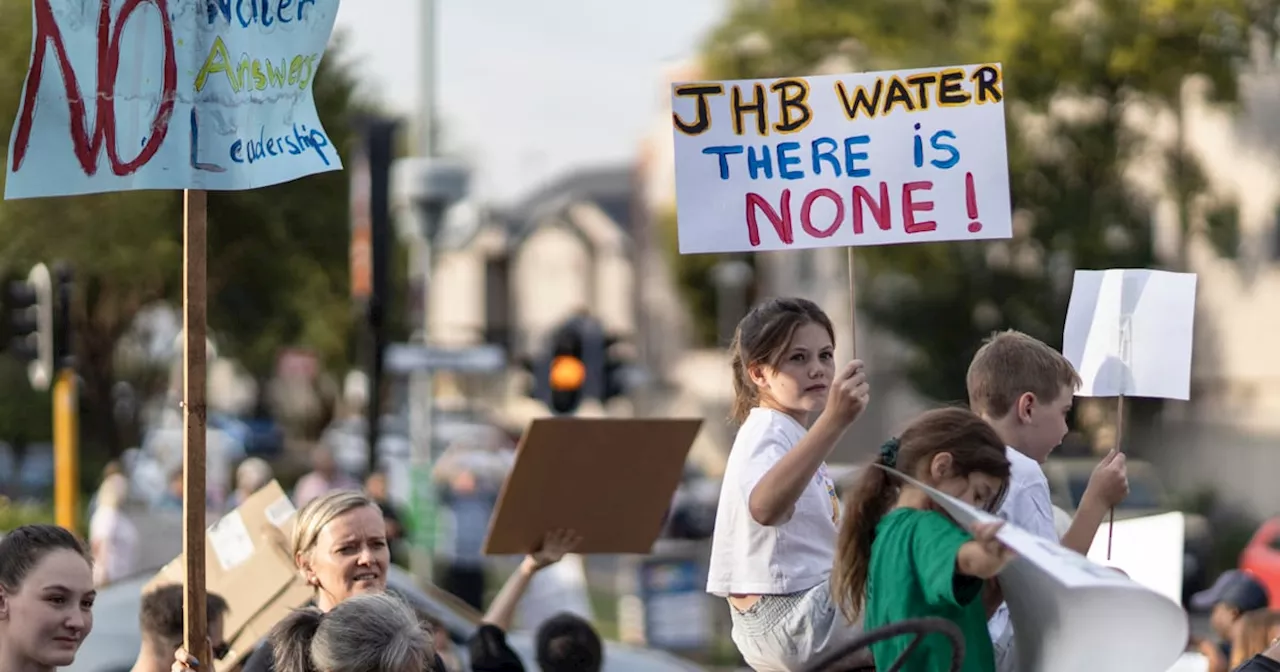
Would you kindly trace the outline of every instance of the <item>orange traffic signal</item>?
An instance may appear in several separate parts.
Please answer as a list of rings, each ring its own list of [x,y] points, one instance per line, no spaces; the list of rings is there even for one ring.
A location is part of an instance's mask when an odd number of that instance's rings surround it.
[[[586,368],[583,362],[574,356],[556,356],[551,363],[549,374],[549,381],[551,390],[559,392],[579,390],[585,382],[586,374]]]

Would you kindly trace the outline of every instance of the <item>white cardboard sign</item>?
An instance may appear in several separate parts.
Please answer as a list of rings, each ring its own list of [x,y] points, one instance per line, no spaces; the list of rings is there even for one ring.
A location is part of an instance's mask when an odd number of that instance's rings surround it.
[[[1184,514],[1180,512],[1167,513],[1115,521],[1110,539],[1108,539],[1109,526],[1100,526],[1088,554],[1089,560],[1122,569],[1134,581],[1180,604],[1182,597],[1186,524]],[[1106,560],[1109,546],[1111,558]]]
[[[1019,556],[999,575],[1015,632],[1021,672],[1165,672],[1178,661],[1186,646],[1188,634],[1187,614],[1177,603],[1115,571],[1099,565],[1073,551],[1006,523],[997,536]],[[976,522],[1002,522],[998,518],[899,473],[893,473],[923,490],[956,521],[967,528]]]
[[[1132,396],[1189,400],[1197,275],[1142,269],[1112,269],[1100,271],[1076,270],[1064,331],[1063,353],[1079,373],[1083,382],[1076,395],[1087,397]]]
[[[1012,234],[1001,64],[992,63],[927,69],[778,79],[675,83],[672,92],[679,248],[681,253],[711,253],[1009,238]]]

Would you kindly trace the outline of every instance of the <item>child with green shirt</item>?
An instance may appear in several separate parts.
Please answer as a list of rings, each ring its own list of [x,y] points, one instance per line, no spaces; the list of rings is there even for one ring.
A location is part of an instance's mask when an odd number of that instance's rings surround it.
[[[838,540],[831,590],[848,618],[863,617],[866,631],[904,620],[928,617],[943,617],[958,625],[966,643],[962,672],[994,672],[995,662],[982,596],[983,581],[997,575],[1012,558],[1011,552],[994,537],[1002,523],[975,526],[971,536],[935,505],[923,490],[901,482],[884,469],[873,466],[864,469],[848,502]],[[1010,466],[1003,442],[989,424],[967,409],[947,408],[929,411],[912,422],[899,439],[892,439],[882,447],[877,464],[898,470],[934,488],[987,511],[996,511],[1008,485]],[[950,642],[941,634],[928,634],[911,653],[900,670],[949,670],[952,653]],[[908,649],[913,637],[903,636],[871,645],[877,669],[887,669]]]

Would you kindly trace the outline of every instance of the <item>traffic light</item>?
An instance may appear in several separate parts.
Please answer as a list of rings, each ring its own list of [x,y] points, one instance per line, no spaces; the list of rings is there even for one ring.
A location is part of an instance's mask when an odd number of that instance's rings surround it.
[[[10,281],[6,287],[6,316],[10,339],[10,350],[20,359],[28,362],[28,375],[33,388],[40,391],[48,390],[52,378],[54,365],[53,290],[50,273],[44,264],[37,264],[31,271],[27,279]]]
[[[598,399],[602,404],[626,393],[628,386],[625,378],[630,368],[629,363],[618,357],[613,346],[622,339],[605,335],[601,324],[589,316],[579,316],[569,320],[552,332],[544,352],[525,366],[533,375],[534,381],[530,395],[544,402],[556,414],[572,414],[586,397]]]

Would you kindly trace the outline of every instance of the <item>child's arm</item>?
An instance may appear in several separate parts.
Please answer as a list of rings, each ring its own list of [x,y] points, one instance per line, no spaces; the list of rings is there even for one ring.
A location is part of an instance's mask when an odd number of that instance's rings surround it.
[[[1122,502],[1128,493],[1127,472],[1124,455],[1113,450],[1094,469],[1068,532],[1061,538],[1061,545],[1083,555],[1087,555],[1099,528],[1110,509]]]
[[[808,484],[844,433],[866,407],[869,399],[869,389],[863,369],[863,362],[854,359],[832,382],[826,407],[802,439],[765,473],[751,490],[748,500],[749,509],[753,519],[760,525],[771,526],[783,523],[790,519],[795,504]]]
[[[962,545],[956,555],[957,573],[981,579],[990,579],[996,576],[1014,557],[1013,551],[996,539],[996,534],[1004,523],[998,523],[977,524],[973,526],[973,540]]]

